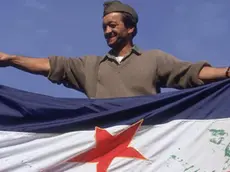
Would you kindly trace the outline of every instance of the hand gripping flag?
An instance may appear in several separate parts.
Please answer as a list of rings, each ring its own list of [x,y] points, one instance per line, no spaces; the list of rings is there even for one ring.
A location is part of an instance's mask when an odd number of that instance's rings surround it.
[[[179,91],[163,93],[153,96],[145,96],[125,98],[101,99],[89,99],[57,98],[28,92],[7,87],[0,85],[0,171],[19,172],[56,171],[54,172],[65,171],[124,172],[130,171],[138,172],[230,172],[230,80],[222,81],[194,88]]]

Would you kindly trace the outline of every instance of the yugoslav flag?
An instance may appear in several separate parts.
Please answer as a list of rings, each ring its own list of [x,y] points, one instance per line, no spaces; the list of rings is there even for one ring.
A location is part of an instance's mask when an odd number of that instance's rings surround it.
[[[82,172],[86,171],[99,172],[210,172],[230,172],[230,80],[227,80],[195,88],[179,91],[159,94],[155,96],[148,96],[128,98],[102,99],[85,99],[57,98],[31,93],[2,86],[0,88],[0,171],[13,172],[29,172],[50,171],[54,172],[65,171]]]

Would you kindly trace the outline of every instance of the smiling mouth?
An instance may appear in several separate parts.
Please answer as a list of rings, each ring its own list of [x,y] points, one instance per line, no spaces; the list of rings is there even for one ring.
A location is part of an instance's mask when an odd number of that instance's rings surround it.
[[[114,36],[112,37],[107,38],[108,41],[114,39],[116,37]]]

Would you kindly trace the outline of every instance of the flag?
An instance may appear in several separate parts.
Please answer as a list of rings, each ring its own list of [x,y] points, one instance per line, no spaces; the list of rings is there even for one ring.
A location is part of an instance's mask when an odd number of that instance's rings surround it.
[[[230,79],[214,83],[194,88],[183,90],[163,93],[152,96],[143,96],[123,98],[98,99],[72,98],[58,98],[24,91],[0,85],[0,171],[19,172],[56,171],[64,171],[125,172],[129,171],[138,172],[230,172]]]

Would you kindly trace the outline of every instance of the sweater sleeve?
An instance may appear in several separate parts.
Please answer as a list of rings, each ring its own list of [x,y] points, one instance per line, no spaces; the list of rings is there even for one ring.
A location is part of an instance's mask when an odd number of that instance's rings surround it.
[[[82,91],[84,91],[85,79],[85,61],[87,57],[81,58],[66,58],[62,56],[50,56],[49,59],[50,66],[51,68],[49,73],[48,78],[51,82],[58,84],[62,84],[67,87],[76,89]]]
[[[202,80],[200,80],[198,76],[200,71],[201,71],[204,66],[211,66],[211,65],[204,61],[193,63],[180,60],[173,56],[160,50],[158,50],[156,58],[157,70],[157,77],[161,87],[167,87],[181,89],[185,88],[189,88],[205,84]]]

